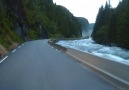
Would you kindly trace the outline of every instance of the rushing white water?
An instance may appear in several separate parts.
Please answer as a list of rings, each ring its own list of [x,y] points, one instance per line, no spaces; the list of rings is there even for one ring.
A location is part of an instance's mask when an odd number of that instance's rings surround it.
[[[108,58],[110,60],[116,61],[121,63],[129,65],[129,51],[121,48],[119,47],[113,46],[111,47],[98,44],[96,44],[91,38],[89,39],[73,40],[59,41],[57,44],[67,47],[68,47],[80,50],[84,52],[88,52],[93,54],[104,58]]]

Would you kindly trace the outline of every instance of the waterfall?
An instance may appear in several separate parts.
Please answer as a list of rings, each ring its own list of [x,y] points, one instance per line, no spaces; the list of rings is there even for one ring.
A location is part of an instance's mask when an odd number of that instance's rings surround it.
[[[93,31],[93,29],[89,29],[88,31],[89,31],[88,37],[90,38]]]
[[[82,37],[86,37],[90,38],[93,31],[93,28],[89,28],[87,29],[83,29],[82,32]]]
[[[89,26],[88,33],[89,31],[88,36],[90,39],[91,37],[91,35],[93,31],[94,25],[94,23],[90,23]]]

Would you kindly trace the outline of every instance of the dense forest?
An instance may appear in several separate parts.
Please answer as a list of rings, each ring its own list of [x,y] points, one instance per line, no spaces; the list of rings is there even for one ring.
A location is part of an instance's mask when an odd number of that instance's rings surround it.
[[[128,49],[129,49],[129,0],[122,0],[116,8],[112,8],[110,4],[110,0],[109,2],[105,4],[105,7],[103,6],[100,7],[96,20],[96,21],[92,35],[93,40],[97,42],[98,43],[108,45],[116,45],[120,47],[122,47]]]
[[[57,5],[51,0],[0,0],[0,45],[4,46],[5,48],[10,49],[13,44],[15,43],[19,44],[25,41],[26,40],[44,39],[47,38],[66,38],[81,37],[81,26],[77,18],[73,16],[73,14],[63,6]]]

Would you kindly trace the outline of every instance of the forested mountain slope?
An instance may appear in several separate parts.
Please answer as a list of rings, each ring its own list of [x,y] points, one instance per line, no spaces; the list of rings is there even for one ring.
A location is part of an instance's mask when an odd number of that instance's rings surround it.
[[[59,5],[54,4],[52,0],[0,0],[0,44],[6,48],[9,49],[11,49],[12,45],[14,46],[19,44],[20,43],[24,42],[26,40],[45,39],[46,38],[64,38],[81,37],[81,26],[79,22],[76,17],[74,17],[72,13],[64,7]],[[15,45],[14,44],[15,42]]]

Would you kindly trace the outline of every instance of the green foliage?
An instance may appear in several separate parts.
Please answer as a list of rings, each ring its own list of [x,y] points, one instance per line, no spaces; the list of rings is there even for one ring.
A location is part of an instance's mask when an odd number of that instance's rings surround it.
[[[129,49],[129,38],[128,40],[129,36],[129,1],[127,0],[122,0],[124,1],[120,2],[118,6],[116,7],[118,8],[111,8],[109,3],[108,5],[107,2],[104,8],[102,7],[100,8],[96,21],[93,33],[92,34],[93,39],[97,42],[103,44],[109,44],[107,45],[115,44],[119,46],[124,48]]]
[[[65,37],[60,34],[53,34],[55,35],[51,34],[50,35],[50,36],[48,37],[57,39],[59,38],[63,38]]]
[[[12,0],[0,0],[0,43],[7,48],[9,48],[12,43],[15,42],[20,43],[25,42],[21,39],[29,40],[45,38],[66,38],[80,37],[81,35],[81,27],[79,21],[68,11],[65,7],[57,5],[53,3],[53,0],[15,0],[15,2],[12,2]],[[16,29],[17,28],[18,28],[20,29]],[[18,31],[16,30],[20,30]],[[17,35],[16,33],[17,32]]]
[[[121,4],[121,7],[119,9],[121,10],[117,13],[119,13],[117,24],[118,25],[117,30],[117,39],[118,37],[117,42],[119,45],[120,46],[124,47],[129,49],[129,1],[127,0],[123,0]]]
[[[23,0],[23,1],[25,8],[25,9],[27,20],[29,24],[31,29],[34,29],[36,26],[38,22],[39,25],[39,23],[43,25],[44,26],[44,30],[48,33],[48,37],[50,38],[54,37],[56,38],[58,34],[59,34],[64,37],[79,37],[81,36],[80,31],[81,33],[81,28],[80,24],[76,18],[68,11],[65,7],[53,4],[53,1],[51,0],[47,1],[49,0]]]
[[[0,0],[0,20],[2,20],[2,18],[3,18],[5,14],[4,7],[2,1],[3,0]]]
[[[29,34],[30,39],[35,40],[39,38],[38,36],[38,32],[35,30],[29,30],[28,36]]]
[[[7,15],[6,10],[4,7],[3,2],[4,1],[0,0],[0,44],[2,44],[5,48],[9,49],[9,48],[13,43],[14,42],[20,43],[19,44],[23,42],[23,40],[18,36],[17,35],[14,30],[13,24],[13,20],[14,22],[16,18],[14,14],[14,16],[11,16]]]

